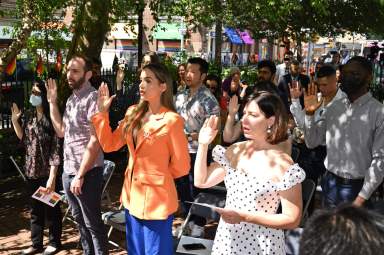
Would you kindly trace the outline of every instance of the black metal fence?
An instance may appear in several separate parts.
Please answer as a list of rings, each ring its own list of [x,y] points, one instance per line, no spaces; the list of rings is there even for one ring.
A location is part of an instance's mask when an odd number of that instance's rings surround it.
[[[11,107],[12,103],[16,103],[22,111],[30,107],[29,102],[29,98],[31,89],[34,81],[32,79],[24,80],[19,80],[12,81],[6,81],[0,84],[0,129],[6,129],[11,128]],[[111,88],[113,94],[116,93],[116,72],[111,69],[102,69],[101,74],[101,79],[109,84],[109,88]],[[128,81],[124,84],[132,84],[134,79],[136,79],[136,70],[133,68],[125,68],[125,80]]]
[[[373,77],[371,89],[371,92],[375,98],[379,100],[380,102],[384,103],[384,57],[382,57],[379,61],[375,60],[373,63]]]
[[[16,81],[11,81],[5,82],[1,84],[0,101],[0,129],[11,128],[11,107],[12,103],[16,103],[20,109],[25,109],[28,102],[28,97],[30,93],[33,84],[33,80],[20,80]]]

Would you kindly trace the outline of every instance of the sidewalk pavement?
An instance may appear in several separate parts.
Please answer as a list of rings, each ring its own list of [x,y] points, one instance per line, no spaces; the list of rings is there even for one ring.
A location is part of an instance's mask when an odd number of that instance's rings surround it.
[[[20,176],[12,176],[0,179],[0,255],[20,254],[22,250],[27,248],[31,245],[31,241],[29,229],[28,199],[25,194],[24,189],[25,184]],[[82,250],[77,247],[79,240],[79,235],[74,223],[68,220],[63,223],[62,250],[56,254],[62,255],[71,254],[75,255],[82,254]],[[110,207],[103,206],[103,210],[107,211],[113,207],[118,208],[118,200],[122,185],[122,173],[115,173],[111,180],[108,189],[113,203]],[[111,239],[123,247],[125,247],[125,234],[116,230],[112,232]],[[126,251],[109,245],[110,254],[115,255],[126,254]],[[45,230],[44,246],[48,244],[48,230]],[[67,206],[62,204],[63,215]]]

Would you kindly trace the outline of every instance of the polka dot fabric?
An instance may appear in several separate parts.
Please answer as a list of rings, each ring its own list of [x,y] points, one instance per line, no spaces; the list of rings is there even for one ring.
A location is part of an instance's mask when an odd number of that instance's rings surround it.
[[[241,210],[251,213],[257,211],[274,214],[277,210],[280,202],[279,191],[288,189],[301,182],[305,179],[305,172],[296,164],[291,166],[284,175],[282,180],[278,183],[268,180],[262,180],[257,171],[246,173],[242,171],[231,168],[229,163],[225,156],[225,148],[221,146],[216,146],[213,151],[213,156],[214,160],[224,167],[227,173],[224,180],[227,190],[226,208]],[[280,229],[275,229],[249,223],[229,224],[220,219],[214,242],[212,253],[216,255],[239,254],[252,254],[285,255],[284,232]]]

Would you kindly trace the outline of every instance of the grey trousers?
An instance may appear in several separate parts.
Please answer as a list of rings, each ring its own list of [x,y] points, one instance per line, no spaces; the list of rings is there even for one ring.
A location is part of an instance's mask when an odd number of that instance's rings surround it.
[[[69,175],[64,172],[62,177],[63,185],[71,210],[73,216],[78,226],[80,234],[80,238],[84,254],[89,255],[103,255],[108,254],[108,248],[107,235],[101,217],[101,196],[103,180],[102,173],[103,169],[99,166],[88,171],[84,177],[84,182],[81,191],[83,193],[77,196],[70,191],[70,185],[75,175]]]

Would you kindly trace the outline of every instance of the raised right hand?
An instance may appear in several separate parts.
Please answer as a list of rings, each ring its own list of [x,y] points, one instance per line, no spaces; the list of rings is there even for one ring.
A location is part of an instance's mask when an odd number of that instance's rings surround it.
[[[11,116],[12,122],[17,122],[21,115],[21,112],[18,107],[16,103],[13,103],[11,107],[11,111],[12,115]]]
[[[323,101],[323,99],[322,98],[319,102],[318,100],[317,93],[317,86],[312,82],[313,83],[309,84],[308,88],[304,93],[304,105],[305,111],[307,115],[313,115],[316,110],[320,107]]]
[[[300,97],[302,94],[302,89],[300,83],[301,82],[293,81],[292,82],[292,86],[290,83],[289,86],[290,94],[292,99],[296,99],[300,98]]]
[[[228,105],[228,114],[231,115],[235,115],[238,111],[239,110],[238,97],[235,95],[231,97]]]
[[[122,88],[122,81],[124,80],[125,74],[124,68],[119,67],[117,71],[116,78],[116,80],[117,90],[121,90]]]
[[[48,79],[45,86],[46,86],[47,94],[47,98],[48,102],[53,104],[56,103],[57,99],[57,87],[56,82],[55,80],[50,78],[51,79]]]
[[[97,104],[99,112],[107,112],[109,109],[113,99],[114,99],[115,95],[114,95],[110,97],[109,95],[109,91],[108,87],[106,83],[105,84],[103,81],[98,90],[98,93]]]
[[[206,119],[201,129],[200,130],[198,140],[199,144],[208,145],[213,141],[217,134],[218,130],[217,128],[219,119],[217,116],[213,115],[212,115],[207,119]]]

